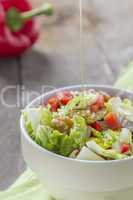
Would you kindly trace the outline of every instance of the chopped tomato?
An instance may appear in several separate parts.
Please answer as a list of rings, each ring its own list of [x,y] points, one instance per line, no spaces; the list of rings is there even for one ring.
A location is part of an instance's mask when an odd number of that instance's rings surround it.
[[[117,116],[116,113],[111,112],[109,113],[105,116],[105,119],[104,119],[109,128],[114,129],[122,128],[121,127],[121,125]]]
[[[104,99],[103,95],[99,95],[98,99],[97,99],[96,103],[91,106],[91,110],[92,112],[96,112],[103,108],[104,106]]]
[[[61,104],[65,105],[72,99],[69,97],[64,97],[60,100]]]
[[[123,144],[121,147],[121,153],[125,153],[129,151],[130,147],[130,145],[128,144]]]
[[[99,110],[99,106],[95,104],[91,106],[91,111],[93,112],[97,112]]]
[[[56,112],[59,107],[59,102],[57,98],[58,97],[52,97],[48,100],[48,104],[52,105],[51,106],[51,110],[52,112]]]
[[[102,131],[102,127],[100,123],[101,122],[96,121],[98,122],[93,122],[95,123],[91,124],[92,127],[98,131]]]
[[[59,92],[57,95],[58,98],[61,104],[66,105],[73,97],[72,93],[70,92],[72,91],[65,91],[63,92]]]

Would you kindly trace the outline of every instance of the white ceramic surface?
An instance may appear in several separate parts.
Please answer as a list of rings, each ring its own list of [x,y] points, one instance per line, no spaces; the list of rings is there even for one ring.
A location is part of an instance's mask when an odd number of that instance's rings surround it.
[[[22,149],[25,160],[31,169],[37,174],[39,179],[45,186],[52,195],[59,200],[89,200],[97,199],[99,200],[104,198],[111,199],[110,195],[116,194],[118,195],[120,190],[126,190],[129,188],[133,187],[133,157],[125,160],[107,161],[82,161],[70,159],[57,155],[46,150],[42,148],[33,141],[28,135],[25,129],[22,116],[21,115],[20,125],[21,127]],[[107,91],[109,94],[114,95],[118,94],[123,97],[128,97],[133,99],[133,93],[127,92],[111,87],[105,86],[87,85],[86,88],[93,88],[97,90]],[[45,101],[51,96],[55,94],[56,92],[66,90],[80,90],[82,86],[70,86],[72,87],[61,88],[45,94],[38,98],[28,105],[30,107],[39,105],[42,99]]]

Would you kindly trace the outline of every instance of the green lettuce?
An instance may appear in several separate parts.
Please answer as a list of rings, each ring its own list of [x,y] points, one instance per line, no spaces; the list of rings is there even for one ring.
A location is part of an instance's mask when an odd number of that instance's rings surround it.
[[[25,127],[28,128],[29,131],[31,131],[29,128],[29,123],[31,127],[30,127],[33,131],[37,131],[36,130],[40,122],[40,114],[39,110],[41,109],[38,108],[27,108],[27,109],[23,111],[23,115],[26,123],[28,126]]]
[[[95,93],[91,93],[86,92],[79,94],[80,95],[74,97],[64,108],[63,106],[63,111],[66,116],[69,112],[70,111],[74,109],[78,110],[78,109],[80,110],[88,108],[86,107],[94,103],[95,101],[96,103],[97,97],[98,95]]]
[[[73,128],[71,130],[69,135],[65,135],[62,139],[62,141],[60,147],[60,154],[65,156],[69,156],[75,149],[81,149],[85,144],[87,140],[87,139],[86,135],[87,137],[88,129],[86,123],[85,124],[85,119],[80,116],[74,116],[74,120],[73,118],[74,123]]]
[[[51,126],[52,118],[52,114],[48,108],[40,107],[38,108],[27,108],[27,109],[23,111],[23,118],[24,116],[26,130],[27,130],[30,136],[32,136],[33,139],[34,137],[34,135],[37,129],[40,124],[42,125]]]
[[[48,108],[40,107],[39,110],[40,118],[40,122],[42,125],[51,126],[52,126],[52,120],[53,118],[52,113]]]
[[[96,93],[89,92],[91,93],[89,93],[84,91],[83,93],[79,94],[80,100],[79,105],[78,106],[83,109],[91,105],[96,102],[97,98],[98,98],[98,94]]]
[[[75,145],[75,142],[73,138],[71,136],[65,135],[62,139],[60,146],[60,150],[59,151],[61,155],[65,156],[69,156],[73,151],[74,150],[79,147],[77,145],[76,143]]]
[[[74,97],[64,108],[63,106],[63,110],[62,110],[65,116],[66,115],[68,114],[70,110],[74,109],[76,106],[77,105],[79,104],[81,98],[79,97],[81,96],[78,96]]]
[[[36,135],[35,141],[44,148],[48,150],[59,154],[65,156],[69,156],[69,155],[77,146],[74,141],[72,137],[67,135],[65,135],[56,130],[54,130],[51,128],[47,126],[40,125],[38,128]]]
[[[73,118],[74,123],[73,127],[70,132],[70,137],[73,138],[74,141],[78,148],[82,148],[87,140],[88,127],[87,127],[85,119],[83,117],[76,115],[78,116],[74,116],[74,120]]]
[[[91,139],[94,140],[97,144],[101,146],[102,148],[107,149],[111,148],[114,143],[115,143],[118,138],[119,134],[119,131],[114,131],[110,129],[107,130],[102,132],[97,131],[94,129],[92,129],[93,136],[94,136],[96,137]]]
[[[60,148],[61,141],[64,136],[63,134],[56,130],[54,130],[51,128],[47,126],[41,125],[40,124],[36,133],[35,141],[42,146],[42,147],[46,149],[54,152],[57,153],[59,152],[59,148]]]
[[[121,159],[129,157],[123,154],[118,153],[116,150],[111,150],[113,149],[106,150],[100,146],[94,141],[89,141],[88,143],[87,141],[87,146],[90,150],[103,157],[107,159]]]

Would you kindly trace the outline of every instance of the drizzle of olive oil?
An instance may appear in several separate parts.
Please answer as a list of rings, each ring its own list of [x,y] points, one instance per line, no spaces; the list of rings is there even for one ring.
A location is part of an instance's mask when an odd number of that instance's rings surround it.
[[[83,90],[84,82],[84,77],[83,62],[83,9],[82,0],[79,0],[79,10],[80,16],[79,14],[80,20],[80,48],[79,46],[80,50],[79,48],[80,54],[80,58],[79,62],[80,66],[79,65],[80,69],[80,79],[82,87]]]
[[[85,95],[85,73],[84,68],[84,64],[83,60],[84,61],[83,57],[84,53],[83,55],[83,48],[84,50],[83,45],[83,0],[79,0],[79,9],[80,25],[80,50],[79,48],[80,54],[80,62],[79,60],[80,67],[79,65],[80,69],[80,77],[81,87],[83,94],[83,98]]]

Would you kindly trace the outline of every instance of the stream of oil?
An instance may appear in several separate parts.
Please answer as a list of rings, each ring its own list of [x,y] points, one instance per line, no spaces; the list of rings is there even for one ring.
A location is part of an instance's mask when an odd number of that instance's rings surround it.
[[[80,79],[82,87],[83,92],[84,90],[84,79],[85,81],[84,72],[84,64],[83,59],[84,61],[83,56],[83,4],[82,0],[79,0],[79,10],[80,24],[80,50],[79,48],[80,54],[80,58],[79,56],[80,60],[79,63],[80,61],[80,67],[79,65],[80,69]]]
[[[84,40],[83,35],[83,0],[79,0],[79,11],[80,15],[79,13],[80,19],[80,50],[79,48],[80,54],[80,62],[79,60],[80,66],[79,65],[80,69],[80,75],[81,89],[83,93],[84,104],[85,106],[85,97],[84,99],[85,95],[85,72],[84,57],[84,43],[83,38]]]

